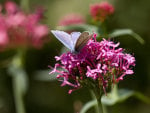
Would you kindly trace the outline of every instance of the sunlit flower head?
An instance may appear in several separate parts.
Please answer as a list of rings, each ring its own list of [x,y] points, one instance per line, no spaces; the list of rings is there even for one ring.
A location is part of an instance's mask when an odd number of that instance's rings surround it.
[[[85,23],[85,19],[82,15],[78,14],[67,14],[69,15],[65,15],[64,18],[63,16],[59,22],[60,27],[61,26],[64,26],[76,24],[81,24]]]
[[[100,2],[102,3],[97,3],[90,5],[90,13],[94,20],[103,22],[108,16],[114,13],[114,7],[110,4],[107,2]]]
[[[73,90],[69,90],[69,94],[70,93],[74,90],[79,88],[83,86],[91,88],[96,90],[97,89],[103,89],[104,92],[106,92],[106,89],[110,87],[113,83],[116,83],[123,79],[125,75],[133,74],[134,73],[132,69],[135,65],[135,59],[132,55],[125,53],[123,48],[119,48],[119,43],[116,44],[112,41],[107,40],[103,39],[100,43],[95,40],[91,39],[89,41],[80,52],[76,53],[72,53],[70,52],[64,53],[60,56],[56,56],[56,61],[60,61],[60,63],[56,63],[54,69],[49,74],[57,72],[58,73],[57,77],[61,82],[62,80],[62,85],[60,86],[70,85],[68,86],[74,87]],[[58,70],[58,68],[62,68],[64,70]],[[92,35],[95,36],[97,35]]]
[[[40,15],[42,14],[40,10],[38,10],[34,13],[27,14],[22,11],[14,2],[9,1],[5,3],[4,9],[3,9],[5,13],[1,12],[0,13],[0,45],[1,49],[10,48],[27,47],[31,46],[32,47],[39,48],[43,45],[45,41],[45,37],[48,35],[48,31],[49,31],[47,26],[39,23],[41,19],[42,16]]]

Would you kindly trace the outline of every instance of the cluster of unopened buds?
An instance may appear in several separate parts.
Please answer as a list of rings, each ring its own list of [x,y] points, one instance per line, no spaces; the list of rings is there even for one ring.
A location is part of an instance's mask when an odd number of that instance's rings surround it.
[[[4,8],[1,4],[0,11],[0,45],[1,49],[13,47],[24,46],[31,46],[37,48],[41,47],[43,45],[45,36],[48,34],[48,27],[45,25],[39,23],[40,19],[41,20],[43,12],[42,9],[37,10],[36,13],[30,14],[28,14],[22,11],[14,2],[9,1],[5,3]]]
[[[97,3],[93,4],[90,6],[90,10],[91,16],[92,16],[94,20],[104,22],[106,18],[110,15],[114,13],[114,7],[110,4],[107,2],[100,2],[102,3]]]
[[[106,93],[107,88],[109,88],[113,83],[117,83],[124,78],[125,75],[133,74],[134,73],[132,69],[135,65],[135,58],[130,54],[125,53],[123,48],[119,48],[119,43],[116,44],[112,41],[104,39],[100,42],[96,41],[96,37],[93,37],[95,38],[89,40],[87,44],[77,53],[74,53],[70,52],[64,53],[60,56],[55,57],[57,61],[60,61],[60,63],[56,63],[54,69],[49,73],[58,73],[57,78],[62,82],[61,86],[69,85],[70,86],[74,88],[70,90],[69,91],[70,94],[72,91],[84,86],[87,87],[94,89],[99,89],[101,88]],[[64,70],[59,70],[58,68],[62,68]]]

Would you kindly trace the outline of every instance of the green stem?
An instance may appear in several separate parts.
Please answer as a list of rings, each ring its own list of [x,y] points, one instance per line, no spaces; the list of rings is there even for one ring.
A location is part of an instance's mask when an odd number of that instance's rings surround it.
[[[20,3],[21,8],[25,11],[28,12],[29,10],[29,0],[21,0]]]
[[[137,96],[135,97],[147,104],[150,104],[150,98],[144,95],[139,92],[135,92],[135,94],[133,95]]]
[[[98,109],[98,113],[105,113],[103,111],[103,107],[101,101],[102,93],[100,93],[100,90],[95,91],[94,93],[96,97]]]
[[[108,113],[107,110],[106,106],[101,102],[101,99],[99,99],[97,100],[98,106],[99,110],[98,108],[99,112],[97,113]]]
[[[95,112],[98,113],[99,113],[99,108],[97,103],[94,107],[95,108]],[[93,91],[89,91],[91,92],[92,99],[95,100],[96,98]]]
[[[16,113],[25,113],[24,101],[23,98],[27,88],[27,77],[26,73],[23,68],[23,63],[24,65],[23,61],[25,53],[26,52],[22,50],[18,50],[18,54],[14,57],[11,64],[9,68],[9,71],[12,76],[12,82],[13,88],[14,98],[16,110]]]
[[[102,109],[103,113],[108,113],[106,105],[102,104]]]
[[[97,101],[96,100],[92,100],[90,101],[84,105],[80,112],[81,113],[85,113],[92,107],[97,105]]]
[[[103,94],[101,93],[97,93],[102,90],[97,90],[99,91],[95,91],[94,93],[96,97],[97,101],[98,109],[98,113],[108,113],[107,108],[107,106],[101,102],[101,99]],[[115,85],[112,85],[111,91],[111,95],[115,98],[118,98],[118,88],[117,84],[113,84]]]
[[[100,99],[97,99],[98,111],[98,113],[103,113],[102,104]]]
[[[117,98],[118,98],[118,84],[116,83],[112,85],[111,89],[111,93],[112,97]]]
[[[107,34],[107,29],[105,24],[107,23],[103,22],[101,23],[99,28],[101,28],[104,36],[107,36],[108,32]]]
[[[19,77],[20,77],[22,76],[18,75],[14,77],[13,78],[13,82],[12,80],[13,86],[14,97],[16,108],[16,113],[25,113],[24,103],[22,95],[20,95],[20,90],[19,85],[21,84],[18,84]]]

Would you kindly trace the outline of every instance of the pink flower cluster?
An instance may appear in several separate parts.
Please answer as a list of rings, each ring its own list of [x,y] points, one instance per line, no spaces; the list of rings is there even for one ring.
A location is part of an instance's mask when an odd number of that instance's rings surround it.
[[[59,25],[61,26],[65,26],[75,24],[81,24],[85,23],[85,20],[83,16],[79,14],[69,14],[65,16],[59,21]]]
[[[76,54],[74,53],[69,52],[65,53],[60,56],[55,56],[56,60],[62,62],[59,64],[60,63],[55,64],[54,70],[49,73],[53,73],[57,72],[58,73],[57,78],[59,78],[62,82],[62,86],[68,85],[73,87],[76,89],[81,87],[82,86],[89,86],[93,88],[93,90],[96,86],[98,88],[102,87],[105,93],[105,89],[110,86],[108,85],[111,84],[116,83],[123,79],[124,76],[128,74],[132,74],[134,73],[132,69],[135,65],[135,59],[132,55],[125,53],[124,52],[123,48],[118,48],[119,44],[120,43],[115,44],[114,42],[110,41],[108,41],[104,39],[100,42],[95,41],[91,39],[84,47],[80,52]],[[58,70],[58,68],[62,68],[64,70]],[[69,93],[73,92],[69,89]]]
[[[103,22],[108,16],[114,13],[114,9],[112,5],[107,2],[103,2],[99,3],[96,3],[91,5],[90,8],[90,12],[92,16],[94,19],[94,20]]]
[[[5,3],[4,8],[1,5],[0,12],[0,48],[9,48],[21,46],[21,47],[31,46],[37,48],[41,47],[43,45],[45,38],[46,35],[48,35],[48,27],[45,25],[39,23],[39,22],[41,19],[43,11],[40,9],[36,11],[36,13],[31,14],[27,14],[20,10],[19,7],[13,2],[9,1]],[[3,9],[4,11],[6,13],[3,13]]]

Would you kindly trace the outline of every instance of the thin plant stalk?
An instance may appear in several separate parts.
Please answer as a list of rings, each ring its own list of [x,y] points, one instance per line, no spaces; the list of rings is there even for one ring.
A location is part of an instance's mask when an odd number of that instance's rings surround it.
[[[95,113],[99,113],[99,108],[97,103],[94,107],[95,109]],[[96,98],[93,91],[90,91],[91,95],[92,95],[92,99],[95,100]]]
[[[18,85],[19,87],[18,80],[19,75],[15,76],[17,77],[13,77],[13,82],[12,80],[13,85],[14,99],[15,101],[16,113],[27,113],[25,112],[24,101],[22,95],[20,95],[19,91],[20,93],[19,89]]]
[[[106,106],[101,102],[102,95],[98,98],[96,98],[97,100],[98,109],[98,113],[108,113],[107,110]]]
[[[97,101],[97,107],[98,105],[97,109],[98,107],[97,111],[98,109],[98,113],[104,113],[102,107],[101,99],[102,95],[102,93],[100,93],[100,90],[96,90],[98,91],[94,91],[95,96]]]
[[[21,8],[25,11],[28,12],[29,10],[29,0],[21,0],[20,3]]]
[[[16,110],[16,113],[26,113],[25,111],[25,107],[23,98],[27,89],[27,77],[26,73],[23,68],[23,62],[25,51],[19,50],[17,55],[13,58],[12,62],[9,68],[9,71],[12,76],[12,82],[13,88],[14,98]]]
[[[102,102],[102,109],[103,113],[108,113],[106,105],[105,106]]]
[[[98,109],[98,113],[103,113],[102,105],[101,100],[97,100]]]

